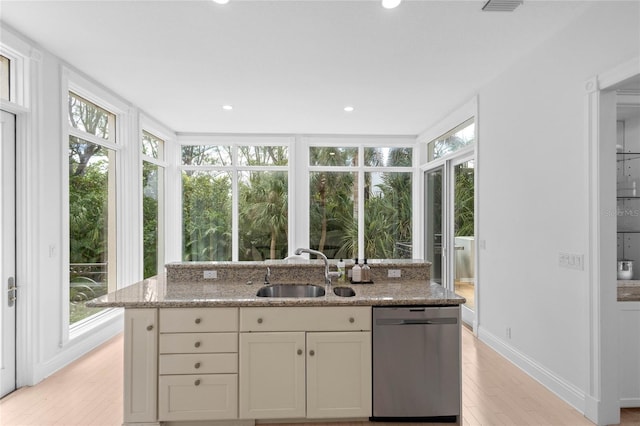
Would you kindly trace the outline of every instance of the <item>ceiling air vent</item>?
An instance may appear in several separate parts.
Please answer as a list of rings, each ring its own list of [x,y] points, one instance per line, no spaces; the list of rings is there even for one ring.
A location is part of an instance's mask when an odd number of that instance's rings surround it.
[[[514,11],[517,7],[523,3],[523,0],[489,0],[482,8],[483,11],[510,12]]]

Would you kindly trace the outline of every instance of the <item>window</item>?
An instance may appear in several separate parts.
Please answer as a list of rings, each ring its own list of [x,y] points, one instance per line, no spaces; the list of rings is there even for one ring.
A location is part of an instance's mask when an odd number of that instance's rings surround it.
[[[288,145],[255,145],[239,144],[187,145],[182,146],[183,259],[187,261],[214,261],[282,259],[288,255]]]
[[[399,259],[412,257],[412,147],[356,147],[334,146],[310,146],[309,151],[309,189],[310,199],[309,222],[309,246],[323,252],[330,258],[353,258],[358,257],[382,259],[387,258]],[[365,246],[359,248],[362,241]]]
[[[439,138],[432,141],[427,144],[428,156],[428,161],[436,160],[472,144],[475,142],[475,123],[474,119],[470,119],[456,127]]]
[[[115,234],[116,229],[115,210],[115,151],[112,146],[116,141],[115,127],[116,119],[114,114],[70,91],[68,96],[69,150],[69,241],[70,281],[69,320],[70,324],[76,323],[101,310],[85,307],[86,301],[116,289]]]
[[[142,165],[143,226],[143,278],[148,278],[158,274],[160,268],[164,263],[163,249],[164,245],[164,233],[160,230],[164,229],[164,169],[163,165],[164,155],[164,140],[146,131],[142,131],[142,154],[143,158]]]
[[[0,99],[10,101],[10,67],[11,63],[10,59],[4,56],[0,55]]]

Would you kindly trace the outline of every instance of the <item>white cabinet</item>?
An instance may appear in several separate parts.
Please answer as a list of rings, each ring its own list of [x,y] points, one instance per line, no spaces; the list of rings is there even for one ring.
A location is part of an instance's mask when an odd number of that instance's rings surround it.
[[[240,417],[259,419],[292,418],[333,418],[366,417],[371,416],[371,344],[370,339],[371,315],[369,307],[334,307],[294,308],[241,308],[240,313]]]
[[[204,309],[198,308],[160,309],[159,320],[160,326],[159,349],[158,419],[164,421],[237,419],[238,361],[238,308],[226,308]]]
[[[157,362],[158,358],[157,345],[157,309],[125,309],[124,337],[124,408],[123,417],[124,423],[157,423]]]
[[[618,352],[619,360],[618,364],[619,372],[619,385],[620,403],[621,407],[640,407],[640,302],[618,302],[619,326]]]
[[[306,367],[307,387],[307,418],[334,418],[367,417],[371,416],[371,337],[370,332],[312,332],[306,334],[307,363]]]
[[[305,332],[261,332],[257,333],[240,333],[240,418],[255,419],[284,418],[301,418],[305,416]]]

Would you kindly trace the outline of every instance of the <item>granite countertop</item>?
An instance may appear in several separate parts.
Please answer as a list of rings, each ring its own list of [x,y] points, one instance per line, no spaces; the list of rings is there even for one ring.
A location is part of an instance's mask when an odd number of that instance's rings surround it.
[[[617,280],[617,301],[622,302],[632,301],[640,302],[640,280]]]
[[[255,296],[261,285],[236,282],[197,282],[189,281],[168,283],[164,274],[143,281],[87,302],[87,306],[99,307],[150,308],[177,307],[203,307],[298,306],[355,306],[408,305],[461,305],[467,300],[433,282],[415,280],[381,281],[374,284],[350,284],[357,294],[353,297],[337,297],[332,291],[321,297],[309,298],[268,298]],[[336,287],[346,283],[335,283]]]

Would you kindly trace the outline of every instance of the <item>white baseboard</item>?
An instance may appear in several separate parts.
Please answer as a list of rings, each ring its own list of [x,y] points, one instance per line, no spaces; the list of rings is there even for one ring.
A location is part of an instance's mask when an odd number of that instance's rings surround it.
[[[556,375],[524,354],[511,347],[481,326],[478,330],[478,338],[544,386],[553,393],[573,407],[581,413],[585,414],[586,397],[585,393],[575,386]]]
[[[640,398],[621,398],[620,403],[621,408],[640,408]]]

